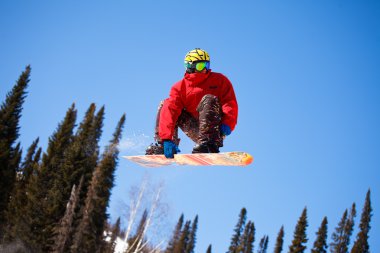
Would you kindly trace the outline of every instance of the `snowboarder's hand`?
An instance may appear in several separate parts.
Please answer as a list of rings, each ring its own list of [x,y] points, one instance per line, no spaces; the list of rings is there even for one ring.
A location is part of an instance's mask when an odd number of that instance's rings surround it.
[[[174,158],[174,154],[176,154],[180,151],[178,147],[173,141],[169,140],[164,140],[164,153],[165,157],[170,159]]]
[[[228,125],[224,124],[223,123],[220,127],[220,131],[222,136],[227,136],[231,134],[231,129]]]

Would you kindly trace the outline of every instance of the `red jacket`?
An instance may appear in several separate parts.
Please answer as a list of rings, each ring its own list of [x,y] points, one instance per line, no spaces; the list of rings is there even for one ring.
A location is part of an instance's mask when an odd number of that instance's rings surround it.
[[[208,73],[186,73],[183,79],[174,84],[171,89],[169,97],[165,100],[161,111],[159,125],[159,137],[163,140],[167,139],[171,140],[173,136],[174,130],[177,120],[183,109],[190,113],[194,118],[198,118],[199,115],[196,109],[203,96],[207,94],[211,94],[217,96],[221,104],[223,114],[222,117],[222,123],[228,125],[233,131],[237,122],[238,112],[238,106],[233,87],[230,81],[222,74],[214,72],[208,71]]]

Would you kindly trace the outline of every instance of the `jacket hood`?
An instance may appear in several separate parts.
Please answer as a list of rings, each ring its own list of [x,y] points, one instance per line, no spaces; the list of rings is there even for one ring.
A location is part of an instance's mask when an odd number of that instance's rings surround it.
[[[210,76],[211,72],[211,70],[210,70],[206,72],[208,73],[198,73],[200,72],[192,73],[185,73],[184,78],[185,82],[191,86],[196,86],[203,82],[204,81]]]

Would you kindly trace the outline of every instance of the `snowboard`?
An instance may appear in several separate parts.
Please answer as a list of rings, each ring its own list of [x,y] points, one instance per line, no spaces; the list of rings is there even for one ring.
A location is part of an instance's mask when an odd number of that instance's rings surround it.
[[[163,155],[151,155],[129,156],[123,156],[123,158],[127,159],[135,163],[145,167],[158,167],[172,165],[179,165],[202,166],[245,166],[251,164],[253,161],[253,157],[249,154],[245,152],[237,151],[232,152],[214,153],[179,154],[174,155],[174,159],[168,159]]]

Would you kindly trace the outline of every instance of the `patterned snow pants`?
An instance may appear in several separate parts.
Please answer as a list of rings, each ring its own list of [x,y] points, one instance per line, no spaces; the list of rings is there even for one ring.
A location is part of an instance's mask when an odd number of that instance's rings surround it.
[[[175,128],[173,137],[173,141],[178,145],[180,141],[178,137],[178,127],[192,140],[197,144],[201,144],[214,143],[221,147],[223,146],[223,139],[220,133],[220,128],[222,116],[222,112],[220,103],[218,98],[214,95],[206,94],[201,100],[197,107],[197,110],[199,114],[199,118],[194,118],[190,113],[183,109],[177,121]],[[159,135],[159,122],[161,110],[163,106],[164,101],[161,101],[158,110],[156,119],[155,132],[155,141],[161,142]]]

